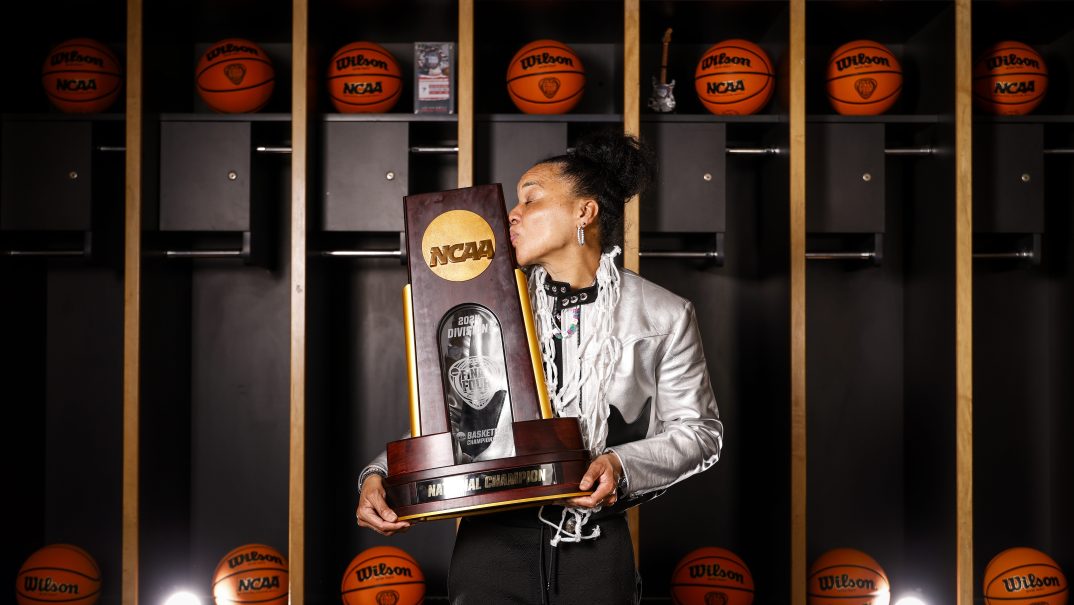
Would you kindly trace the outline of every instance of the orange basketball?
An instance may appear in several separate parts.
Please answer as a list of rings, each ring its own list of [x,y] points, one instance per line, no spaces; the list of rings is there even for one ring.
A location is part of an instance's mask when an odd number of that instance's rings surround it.
[[[60,110],[69,113],[92,113],[103,112],[111,106],[119,96],[122,85],[122,68],[115,54],[105,45],[89,38],[76,38],[64,42],[51,49],[44,62],[42,73],[42,84],[51,103]]]
[[[1048,73],[1043,57],[1031,47],[1020,42],[1003,41],[985,50],[975,62],[973,76],[973,95],[977,106],[990,113],[1002,115],[1022,115],[1030,113],[1043,101],[1048,85]]]
[[[902,88],[902,68],[894,55],[885,45],[869,40],[858,40],[844,44],[834,51],[828,62],[826,81],[828,98],[833,108],[841,115],[878,115],[890,109],[897,100]]]
[[[1065,576],[1054,560],[1040,550],[1024,547],[1015,547],[1003,551],[995,556],[987,565],[984,574],[984,596],[986,605],[1066,605],[1068,598],[1068,586]]]
[[[677,605],[708,605],[713,602],[723,605],[751,605],[754,595],[754,584],[751,573],[741,558],[727,549],[715,547],[702,547],[689,552],[678,562],[672,575],[671,586],[672,602]]]
[[[750,41],[739,39],[729,39],[712,46],[702,56],[695,71],[695,90],[702,103],[711,113],[721,115],[747,115],[755,113],[765,106],[773,94],[775,75],[773,65],[765,51]]]
[[[377,546],[364,550],[353,559],[344,574],[341,587],[342,598],[345,605],[416,605],[423,602],[425,591],[424,576],[417,562],[405,551],[399,548],[390,546]]]
[[[370,42],[354,42],[339,49],[332,58],[327,75],[327,81],[330,98],[337,111],[345,113],[375,113],[389,111],[401,97],[402,79],[399,64],[389,51],[377,44]]]
[[[209,107],[218,112],[225,113],[257,112],[269,102],[274,86],[274,70],[271,60],[260,46],[248,40],[231,37],[211,45],[201,57],[196,68],[196,83],[198,94]]]
[[[849,548],[838,548],[829,551],[817,559],[811,566],[808,581],[808,605],[845,605],[852,602],[856,605],[888,605],[890,598],[890,584],[884,571],[875,560],[863,552]]]
[[[511,99],[522,112],[530,114],[559,114],[568,112],[575,107],[582,97],[586,81],[584,67],[578,55],[567,45],[553,40],[537,40],[523,46],[513,57],[507,71],[507,88]]]
[[[101,574],[97,564],[91,555],[81,548],[68,544],[52,544],[44,547],[33,553],[24,563],[20,569],[16,580],[16,600],[19,605],[39,605],[43,603],[63,603],[67,605],[91,605],[97,602],[101,588]]]
[[[274,548],[261,544],[247,544],[234,549],[225,555],[218,564],[214,573],[212,591],[216,605],[229,605],[237,603],[256,603],[264,605],[287,605],[289,600],[288,565],[286,558]]]

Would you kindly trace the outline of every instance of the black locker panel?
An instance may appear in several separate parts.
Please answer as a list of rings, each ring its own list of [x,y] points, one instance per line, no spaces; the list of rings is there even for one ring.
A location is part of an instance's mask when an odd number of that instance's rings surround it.
[[[357,122],[329,121],[324,125],[324,230],[331,231],[403,231],[403,198],[408,192],[409,158],[408,135],[409,124],[405,122]]]
[[[163,122],[161,126],[160,185],[160,229],[165,231],[250,231],[251,177],[251,124],[247,122]]]
[[[0,181],[0,230],[91,230],[93,136],[91,121],[5,121],[2,130],[2,175]]]
[[[492,121],[475,125],[475,157],[475,183],[502,183],[507,209],[511,209],[517,202],[516,187],[520,176],[536,163],[549,157],[566,153],[568,137],[567,122],[506,122]],[[476,154],[488,154],[482,158]],[[488,173],[482,173],[482,169],[487,169]]]
[[[1044,229],[1044,158],[1043,153],[1044,125],[1039,123],[1013,124],[976,124],[973,134],[973,215],[975,232],[988,233],[1042,233]]]
[[[884,123],[814,123],[807,126],[807,231],[814,233],[884,233],[885,151]]]
[[[45,460],[44,543],[69,542],[85,548],[96,560],[104,575],[102,602],[119,601],[121,575],[123,407],[123,286],[121,273],[113,269],[74,267],[68,268],[53,267],[47,274],[47,301],[45,378],[47,434],[41,451]]]
[[[229,550],[244,543],[263,543],[283,549],[287,543],[287,530],[290,356],[289,351],[289,283],[286,271],[277,274],[245,267],[208,265],[193,271],[191,281],[190,430],[191,434],[190,541],[195,578],[211,578],[216,562]]]
[[[659,177],[639,209],[641,229],[648,232],[677,233],[716,233],[726,231],[726,125],[722,123],[645,123],[642,128],[643,139],[652,145],[659,162]]]

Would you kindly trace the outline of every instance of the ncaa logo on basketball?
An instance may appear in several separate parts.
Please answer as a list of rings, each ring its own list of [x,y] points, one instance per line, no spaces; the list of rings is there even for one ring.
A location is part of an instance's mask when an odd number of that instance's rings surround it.
[[[449,381],[454,390],[471,408],[479,410],[487,406],[495,391],[495,386],[490,378],[497,375],[496,368],[493,363],[488,357],[480,356],[469,356],[461,359],[452,364],[448,371]]]
[[[736,81],[714,82],[705,83],[708,94],[726,94],[745,91],[745,83],[741,80]]]
[[[279,576],[267,576],[269,577],[240,578],[237,591],[241,594],[245,592],[254,592],[271,589],[280,589]]]
[[[96,80],[94,79],[83,80],[79,79],[56,79],[56,90],[68,92],[73,91],[79,92],[84,91],[97,90]]]
[[[1035,84],[1032,80],[1025,82],[996,82],[992,93],[999,95],[1008,94],[1023,94],[1035,92]]]
[[[378,94],[383,92],[382,81],[376,81],[374,82],[345,82],[343,86],[343,94],[348,95]]]

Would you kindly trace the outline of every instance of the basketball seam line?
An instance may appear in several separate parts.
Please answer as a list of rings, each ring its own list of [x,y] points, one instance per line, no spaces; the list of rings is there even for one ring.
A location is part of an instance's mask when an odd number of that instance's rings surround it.
[[[383,588],[394,586],[399,586],[419,584],[424,585],[424,581],[414,580],[415,581],[389,583],[365,586],[344,590],[341,591],[342,594],[347,594],[360,591]]]
[[[754,589],[730,586],[708,584],[696,583],[672,583],[672,589],[679,587],[691,587],[714,588],[740,591],[743,592],[754,593]]]
[[[770,78],[774,78],[776,74],[767,72],[741,72],[737,71],[735,72],[728,72],[708,73],[700,75],[695,75],[694,80],[696,81],[703,78],[716,77],[728,75],[759,75],[766,76]]]
[[[270,79],[254,85],[231,89],[212,89],[203,87],[199,83],[198,88],[199,91],[209,93],[228,93],[239,92],[260,87],[274,82],[274,77]]]
[[[357,76],[367,76],[392,78],[400,81],[403,77],[389,74],[375,74],[353,73],[349,74],[343,74],[332,76],[327,76],[325,80],[335,80],[341,78]]]
[[[122,72],[117,72],[99,71],[83,69],[57,69],[55,70],[43,71],[42,77],[64,73],[88,73],[100,75],[106,75],[116,77],[122,77]]]
[[[828,98],[842,103],[856,105],[867,105],[876,104],[882,101],[884,101],[900,93],[903,86],[900,86],[893,92],[883,97],[878,98],[874,100],[864,101],[851,101],[843,100],[829,93],[827,94]]]
[[[555,74],[579,74],[585,79],[585,71],[557,70],[555,71],[548,71],[536,73],[525,74],[511,78],[509,78],[505,81],[509,84],[517,80],[524,78],[538,76],[543,76]]]
[[[584,88],[578,89],[578,91],[571,95],[561,99],[540,101],[542,100],[532,100],[525,97],[520,94],[514,93],[514,91],[510,91],[513,97],[517,97],[518,99],[529,103],[540,104],[550,104],[561,103],[570,100],[584,92]]]
[[[119,64],[118,56],[109,49],[103,51],[99,48],[91,45],[81,44],[71,44],[69,45],[65,44],[53,48],[49,55],[50,56],[57,50],[65,48],[86,48],[91,49],[99,53],[103,53],[107,54],[108,58],[112,59],[115,63]]]
[[[24,570],[20,570],[19,575],[33,571],[53,570],[58,571],[62,571],[81,576],[89,580],[97,582],[101,581],[100,577],[95,578],[75,570],[57,567],[32,567]]]
[[[224,63],[231,62],[246,61],[259,62],[268,65],[275,71],[272,63],[270,60],[253,57],[242,57],[240,58],[222,60],[209,64],[199,71],[196,71],[195,80],[199,79],[205,72]]]

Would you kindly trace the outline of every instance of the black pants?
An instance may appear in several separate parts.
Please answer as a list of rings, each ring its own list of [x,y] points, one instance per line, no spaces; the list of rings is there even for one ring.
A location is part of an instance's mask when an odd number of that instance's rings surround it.
[[[537,507],[502,513],[464,518],[459,526],[449,572],[448,591],[452,605],[521,604],[544,605],[633,605],[640,602],[640,578],[635,571],[632,545],[625,516],[622,512],[588,521],[587,531],[595,524],[601,527],[601,535],[597,538],[576,543],[560,543],[556,548],[549,545],[553,530],[537,520]],[[544,518],[559,523],[561,511],[560,507],[545,507]]]

